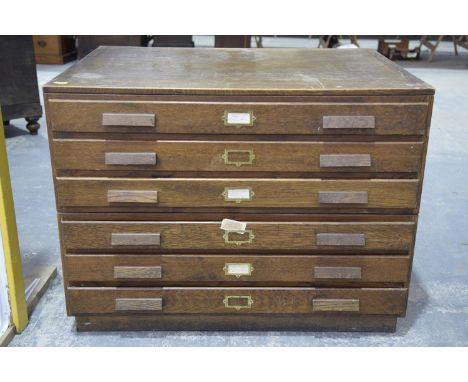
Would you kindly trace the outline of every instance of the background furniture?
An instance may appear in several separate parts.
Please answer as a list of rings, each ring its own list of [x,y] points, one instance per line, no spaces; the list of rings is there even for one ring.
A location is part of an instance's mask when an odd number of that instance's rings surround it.
[[[251,48],[251,35],[215,35],[215,48]]]
[[[420,47],[424,46],[430,49],[430,52],[428,57],[428,61],[431,62],[434,56],[439,45],[444,39],[447,36],[441,35],[437,36],[421,36]],[[455,55],[458,55],[458,46],[461,46],[463,48],[468,49],[468,36],[464,35],[460,36],[450,36],[453,42]],[[435,38],[435,41],[430,41]]]
[[[63,64],[76,58],[75,40],[73,36],[45,35],[35,35],[33,38],[36,64]]]
[[[378,39],[378,52],[391,60],[396,59],[419,59],[420,55],[420,47],[410,48],[409,42],[409,38],[405,37],[401,38],[396,37],[395,39]]]
[[[343,36],[333,35],[324,35],[319,37],[319,41],[318,48],[332,48],[337,47],[335,46],[339,44],[339,39],[344,37]],[[353,35],[349,35],[350,44],[353,44],[359,47],[359,42],[358,44],[357,36]]]
[[[194,43],[191,35],[154,35],[153,46],[156,47],[194,47]]]
[[[228,61],[225,52],[218,49],[132,49],[121,47],[101,47],[88,59],[67,70],[44,87],[61,242],[67,313],[76,317],[77,330],[130,329],[223,330],[395,330],[397,318],[406,312],[409,285],[434,89],[373,51],[357,49],[249,49],[231,49]],[[230,218],[230,228],[220,222]]]
[[[27,127],[31,134],[36,134],[40,126],[37,121],[42,115],[42,108],[40,103],[36,67],[34,56],[33,41],[31,36],[0,36],[0,105],[2,109],[4,125],[7,125],[11,119],[21,118],[25,118],[27,122]]]
[[[128,36],[120,35],[80,35],[76,37],[77,41],[77,45],[78,59],[81,59],[94,50],[100,46],[147,46],[149,40],[149,36],[139,35],[126,35]]]

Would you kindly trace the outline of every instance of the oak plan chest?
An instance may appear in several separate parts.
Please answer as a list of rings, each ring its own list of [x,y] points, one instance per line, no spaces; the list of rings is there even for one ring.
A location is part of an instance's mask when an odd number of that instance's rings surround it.
[[[363,49],[187,49],[120,47],[101,47],[43,87],[55,185],[68,315],[76,316],[77,330],[156,329],[165,330],[322,330],[393,331],[406,310],[434,89],[375,52]],[[234,226],[221,229],[223,219],[232,219]]]

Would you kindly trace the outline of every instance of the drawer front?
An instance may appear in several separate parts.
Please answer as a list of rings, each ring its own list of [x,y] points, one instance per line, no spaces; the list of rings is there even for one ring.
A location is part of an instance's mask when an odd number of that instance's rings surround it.
[[[99,251],[114,252],[152,252],[160,250],[185,251],[190,252],[204,250],[222,250],[241,251],[248,250],[277,251],[290,250],[294,251],[321,250],[341,251],[350,250],[355,252],[375,250],[384,251],[407,251],[412,247],[415,225],[411,222],[374,222],[370,223],[314,222],[284,222],[280,223],[260,222],[248,222],[246,231],[242,233],[222,231],[219,222],[101,222],[63,221],[61,225],[62,239],[65,250],[70,253]]]
[[[243,102],[231,103],[209,102],[141,101],[104,101],[48,99],[48,113],[52,130],[67,132],[109,132],[140,133],[189,134],[322,134],[399,135],[423,135],[425,131],[428,103],[255,103]]]
[[[62,53],[61,48],[61,36],[34,35],[33,38],[34,46],[34,50],[36,54],[56,55]]]
[[[99,207],[104,209],[112,209],[142,207],[145,211],[156,210],[161,207],[222,207],[313,208],[322,208],[326,209],[337,208],[367,209],[388,208],[413,209],[417,207],[419,180],[330,180],[308,179],[296,180],[276,179],[137,179],[87,178],[60,178],[56,182],[56,192],[59,209],[71,208],[84,208]]]
[[[407,289],[395,288],[354,289],[350,288],[337,289],[319,288],[191,288],[141,288],[137,289],[125,288],[94,288],[68,287],[67,292],[69,313],[73,315],[88,314],[121,314],[125,313],[170,314],[186,313],[191,314],[213,313],[240,314],[273,314],[277,313],[308,314],[339,313],[400,315],[405,313]]]
[[[242,172],[250,171],[265,172],[366,172],[379,173],[383,172],[408,173],[418,173],[421,165],[423,142],[398,143],[394,142],[350,143],[304,142],[242,142],[136,141],[77,140],[57,139],[53,141],[54,157],[54,165],[57,170],[120,171],[124,170],[141,171],[174,171],[178,172],[203,171],[219,171]]]
[[[336,256],[246,255],[233,256],[217,255],[78,255],[67,254],[64,258],[64,266],[69,282],[150,282],[154,285],[169,283],[246,282],[288,282],[292,283],[307,282],[341,282],[357,284],[363,282],[386,283],[407,283],[410,260],[408,256],[362,256],[356,255]]]

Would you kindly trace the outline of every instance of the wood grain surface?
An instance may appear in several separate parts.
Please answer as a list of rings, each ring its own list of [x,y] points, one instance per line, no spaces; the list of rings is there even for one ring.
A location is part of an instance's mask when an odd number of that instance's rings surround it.
[[[314,312],[360,312],[360,299],[336,299],[316,298],[312,298],[312,308]]]
[[[119,243],[132,245],[132,251],[154,251],[159,249],[164,250],[187,251],[214,251],[225,250],[233,251],[252,250],[275,251],[302,251],[322,249],[332,249],[326,245],[320,246],[316,239],[316,234],[353,234],[364,235],[365,245],[359,245],[355,242],[338,247],[339,250],[356,250],[407,251],[412,248],[414,236],[414,223],[404,222],[353,223],[321,222],[247,222],[247,229],[252,232],[253,239],[248,243],[249,238],[247,233],[243,235],[231,233],[229,243],[225,242],[224,232],[220,228],[220,222],[98,222],[64,221],[61,226],[64,247],[70,252],[84,251],[114,251],[118,252],[126,248],[120,249],[115,243],[116,238],[122,238]],[[160,236],[160,243],[151,238]],[[235,240],[242,242],[239,246],[231,241]],[[146,237],[150,237],[152,242],[146,241]],[[140,240],[138,245],[136,238]]]
[[[289,102],[263,103],[245,102],[241,103],[219,102],[190,102],[154,101],[141,102],[133,101],[97,101],[84,99],[79,101],[50,98],[48,102],[48,112],[52,130],[56,132],[139,132],[144,133],[152,130],[159,133],[182,134],[234,134],[247,135],[270,134],[286,135],[293,134],[315,135],[319,134],[384,135],[423,135],[426,127],[425,118],[428,112],[428,103],[359,103],[351,101],[340,103],[325,102],[321,103],[297,103]],[[137,114],[154,114],[156,118],[155,128],[139,126],[113,126],[103,125],[103,115],[120,113]],[[324,117],[332,115],[361,117],[371,114],[375,119],[375,128],[342,128],[324,129]],[[253,113],[256,125],[243,127],[225,126],[222,118],[226,111],[242,113]]]
[[[409,179],[393,180],[387,179],[379,180],[330,180],[310,179],[298,180],[276,179],[142,179],[82,178],[56,178],[57,203],[60,211],[66,207],[106,207],[110,210],[110,200],[113,205],[120,200],[126,199],[128,203],[143,204],[155,199],[146,197],[147,194],[157,193],[157,204],[146,206],[146,211],[160,207],[264,207],[315,208],[329,205],[358,208],[385,208],[416,209],[419,184],[418,180]],[[223,193],[226,188],[249,189],[253,192],[251,199],[238,202],[224,199]],[[129,196],[133,190],[143,192],[141,197]],[[364,192],[367,197],[367,204],[362,196]],[[109,200],[109,191],[113,197]]]
[[[106,166],[144,166],[148,166],[156,165],[157,159],[156,153],[148,152],[150,153],[140,152],[106,152],[104,162]],[[128,143],[126,146],[128,147]]]
[[[270,142],[252,141],[248,142],[230,141],[169,141],[165,140],[145,141],[124,141],[93,139],[86,140],[64,139],[55,139],[51,142],[54,149],[53,164],[58,172],[66,170],[85,170],[96,171],[96,177],[102,171],[127,169],[136,174],[144,170],[183,172],[191,171],[210,172],[218,171],[243,173],[247,171],[268,172],[333,172],[338,173],[361,172],[384,173],[392,172],[401,173],[418,173],[422,158],[423,142],[344,142],[340,143],[326,142]],[[252,150],[255,157],[251,165],[227,165],[223,157],[225,150]],[[136,160],[143,156],[148,156],[153,155],[154,161]],[[112,153],[112,158],[106,159]],[[158,159],[156,165],[156,154]]]
[[[163,288],[95,288],[69,287],[67,291],[70,313],[74,315],[85,314],[106,314],[115,313],[116,299],[140,299],[142,303],[148,299],[163,299],[161,314],[175,314],[179,313],[198,314],[222,313],[241,314],[270,314],[281,313],[310,314],[314,313],[313,303],[314,299],[359,300],[359,312],[354,313],[367,314],[380,314],[401,315],[405,313],[407,289],[403,288],[374,288],[370,289],[336,288]],[[226,308],[223,301],[228,296],[249,296],[253,301],[250,308],[238,309]],[[147,312],[157,313],[152,306],[148,306]],[[139,305],[137,301],[133,304]]]
[[[345,281],[357,284],[365,282],[380,283],[405,283],[408,277],[410,258],[406,256],[380,255],[369,255],[363,256],[352,254],[346,256],[334,255],[290,255],[286,254],[270,255],[261,254],[232,256],[221,253],[210,255],[126,255],[122,254],[116,255],[103,254],[99,255],[66,254],[63,260],[69,282],[113,282],[124,279],[138,282],[143,280],[152,281],[153,286],[172,284],[200,284],[212,282],[227,282],[239,284],[247,282],[286,282],[291,283],[310,282],[334,282]],[[226,274],[224,268],[227,263],[250,264],[253,268],[252,274],[238,277]]]
[[[163,302],[162,298],[115,298],[115,311],[123,311],[127,312],[132,311],[161,311],[162,309]]]
[[[117,126],[128,127],[155,127],[155,115],[152,113],[119,113],[102,113],[102,126],[107,127],[113,127]]]
[[[78,331],[83,332],[87,331],[120,330],[161,330],[234,331],[277,331],[281,330],[306,331],[339,331],[362,332],[395,332],[397,317],[393,315],[361,315],[336,313],[316,312],[312,315],[304,314],[248,314],[198,314],[144,315],[140,314],[124,315],[84,315],[76,316],[76,326]]]
[[[370,49],[343,50],[329,49],[295,49],[291,48],[257,49],[208,49],[115,47],[99,47],[81,61],[46,84],[43,90],[47,93],[57,92],[78,93],[176,94],[223,94],[232,96],[238,94],[266,94],[283,95],[306,94],[351,94],[355,95],[372,94],[434,94],[434,89],[399,66]]]
[[[196,330],[395,330],[396,317],[405,315],[434,89],[372,50],[260,49],[158,49],[101,47],[44,86],[44,96],[59,221],[67,312],[77,317],[77,330],[127,329]],[[246,232],[224,232],[219,225],[224,217],[247,223]],[[249,117],[242,123],[232,118]]]

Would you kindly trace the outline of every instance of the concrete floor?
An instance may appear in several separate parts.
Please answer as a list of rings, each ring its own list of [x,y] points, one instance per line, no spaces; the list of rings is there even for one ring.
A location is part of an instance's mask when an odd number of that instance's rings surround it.
[[[125,332],[77,333],[74,328],[74,320],[66,316],[62,283],[54,195],[45,120],[41,120],[41,128],[37,136],[28,135],[23,120],[15,120],[6,129],[7,143],[21,248],[24,262],[45,263],[56,263],[59,268],[59,275],[34,311],[28,328],[11,342],[11,346],[457,346],[468,346],[468,100],[468,51],[461,51],[459,57],[454,57],[451,44],[445,42],[431,64],[425,61],[399,62],[411,72],[436,88],[436,93],[421,208],[407,317],[399,320],[397,332],[391,334],[272,332]],[[295,46],[316,47],[317,40],[290,38],[264,39],[264,46]],[[40,86],[69,66],[38,65],[38,76]],[[213,43],[210,37],[196,37],[196,46],[208,46]],[[362,40],[361,46],[375,48],[378,43],[374,40]]]

